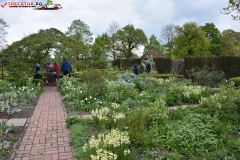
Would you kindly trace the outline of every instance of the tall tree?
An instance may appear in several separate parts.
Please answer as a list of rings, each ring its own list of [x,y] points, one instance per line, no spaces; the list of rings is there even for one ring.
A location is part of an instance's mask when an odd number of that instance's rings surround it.
[[[74,20],[71,24],[66,33],[66,35],[82,43],[90,50],[90,48],[92,44],[93,40],[92,33],[90,31],[90,27],[82,21],[79,18],[78,20]],[[82,54],[86,57],[88,53],[86,52],[87,53],[82,53],[82,51],[80,50],[75,52],[79,53],[77,54]]]
[[[236,55],[240,56],[240,32],[237,32],[231,29],[227,29],[229,30],[225,30],[221,33],[222,35],[223,52],[224,55]]]
[[[117,36],[116,34],[119,29],[120,29],[120,25],[116,22],[113,21],[109,26],[106,31],[108,38],[109,36],[108,43],[110,50],[111,55],[113,58],[113,60],[115,60],[119,54],[119,51],[116,50],[117,43],[118,41]]]
[[[145,34],[142,29],[135,29],[133,25],[130,24],[117,31],[116,35],[117,35],[118,42],[116,48],[116,50],[121,52],[125,58],[130,58],[134,57],[133,49],[139,49],[140,46],[145,46],[147,42],[147,38]]]
[[[203,31],[199,28],[195,22],[187,22],[181,26],[176,26],[177,35],[174,39],[174,43],[175,47],[173,51],[169,54],[174,58],[182,58],[185,56],[201,56],[208,55],[208,50],[210,42],[209,41],[205,36]]]
[[[8,70],[13,76],[18,77],[21,75],[27,75],[29,76],[34,73],[31,67],[34,63],[36,61],[43,64],[47,62],[45,60],[50,54],[53,51],[58,54],[58,53],[62,53],[66,56],[68,56],[64,58],[70,59],[77,52],[75,51],[80,49],[84,51],[86,50],[85,45],[65,35],[65,34],[58,30],[54,28],[43,30],[39,30],[38,32],[25,37],[21,40],[13,43],[3,50],[3,54],[5,58],[6,65],[5,66]]]
[[[200,29],[204,31],[205,35],[210,41],[209,51],[210,51],[212,55],[222,55],[222,51],[221,34],[217,27],[213,24],[215,23],[207,23],[203,26],[200,26]]]
[[[160,37],[162,38],[160,39],[163,39],[165,43],[165,45],[168,49],[168,51],[171,51],[173,48],[173,39],[175,35],[176,37],[176,33],[175,26],[174,24],[170,24],[165,26],[164,26],[161,31]]]
[[[107,34],[102,34],[102,35],[95,38],[95,41],[92,46],[91,52],[92,54],[95,58],[96,59],[100,57],[100,56],[104,56],[107,57],[106,53],[110,50],[108,43],[108,38]]]
[[[108,43],[109,45],[108,37],[106,33],[102,34],[102,35],[95,38],[95,41],[92,46],[91,51],[91,57],[94,62],[94,66],[95,68],[96,63],[98,67],[102,67],[101,68],[106,66],[107,62],[107,56],[108,58],[107,53],[108,53],[110,49]]]
[[[0,21],[0,51],[3,49],[6,44],[6,35],[8,34],[6,30],[6,28],[10,27],[9,26],[3,18],[1,18]]]
[[[237,20],[236,21],[240,20],[240,14],[239,16],[240,12],[240,1],[238,0],[228,0],[228,6],[222,9],[224,10],[220,12],[224,13],[222,14],[228,15],[230,14],[232,15],[230,16],[232,16],[233,20]],[[236,12],[236,15],[230,13]]]
[[[159,41],[158,41],[156,36],[154,35],[155,34],[151,35],[144,49],[144,51],[152,50],[156,50],[157,52],[162,54],[164,50],[163,45],[162,47]]]

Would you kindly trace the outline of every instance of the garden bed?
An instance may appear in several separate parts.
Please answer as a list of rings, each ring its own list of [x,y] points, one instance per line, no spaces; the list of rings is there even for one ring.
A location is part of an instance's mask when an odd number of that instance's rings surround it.
[[[7,134],[0,134],[0,144],[2,141],[6,141],[10,142],[8,149],[6,150],[0,147],[0,160],[8,160],[12,159],[19,146],[19,145],[24,134],[27,126],[26,125],[22,126],[15,126],[13,125],[15,131],[6,133]],[[21,110],[20,112],[16,112],[12,114],[9,115],[5,112],[0,112],[0,115],[1,119],[7,119],[7,120],[15,118],[31,118],[37,104],[38,98],[34,100],[29,104],[30,107],[26,109]]]
[[[21,140],[24,134],[26,127],[27,126],[18,126],[17,128],[16,126],[17,132],[15,133],[8,133],[4,135],[0,135],[0,142],[6,140],[10,142],[9,146],[7,151],[4,151],[4,150],[0,148],[0,159],[7,160],[13,159],[13,157],[19,146]]]

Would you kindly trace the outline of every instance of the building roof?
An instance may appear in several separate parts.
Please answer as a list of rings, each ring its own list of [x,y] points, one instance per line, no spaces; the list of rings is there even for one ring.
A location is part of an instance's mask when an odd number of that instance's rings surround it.
[[[146,51],[140,58],[141,59],[146,59],[148,55],[149,56],[152,55],[154,59],[155,58],[160,58],[163,56],[155,50],[148,50],[150,51]]]

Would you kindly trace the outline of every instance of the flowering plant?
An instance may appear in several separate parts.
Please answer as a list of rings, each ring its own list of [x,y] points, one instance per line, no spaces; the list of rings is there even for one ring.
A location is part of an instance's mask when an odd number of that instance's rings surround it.
[[[95,123],[100,129],[103,125],[104,126],[109,129],[113,128],[117,128],[118,124],[121,120],[125,118],[125,114],[129,109],[126,105],[122,104],[123,105],[120,105],[116,103],[112,103],[111,105],[107,106],[105,106],[99,109],[97,107],[94,111],[93,109],[91,113],[92,115]]]
[[[88,142],[89,143],[84,144],[84,146],[82,148],[85,153],[89,155],[92,160],[123,160],[121,159],[127,160],[129,159],[130,151],[128,148],[128,146],[130,143],[129,137],[127,132],[123,132],[117,129],[113,129],[110,131],[111,132],[106,134],[100,133],[99,133],[97,137],[93,136],[92,135]]]

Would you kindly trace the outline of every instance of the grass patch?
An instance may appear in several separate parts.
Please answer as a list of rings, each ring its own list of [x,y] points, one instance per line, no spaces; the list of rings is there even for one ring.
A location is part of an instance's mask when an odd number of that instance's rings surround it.
[[[74,120],[76,121],[73,121],[78,123],[72,123],[71,125],[69,124],[68,126],[70,130],[70,133],[72,141],[71,140],[70,145],[74,147],[75,152],[76,156],[77,159],[86,160],[90,159],[89,158],[89,155],[86,155],[83,150],[82,147],[88,140],[92,134],[96,134],[93,132],[95,132],[93,128],[93,121],[90,119],[80,119],[80,117],[77,121],[75,117]]]

